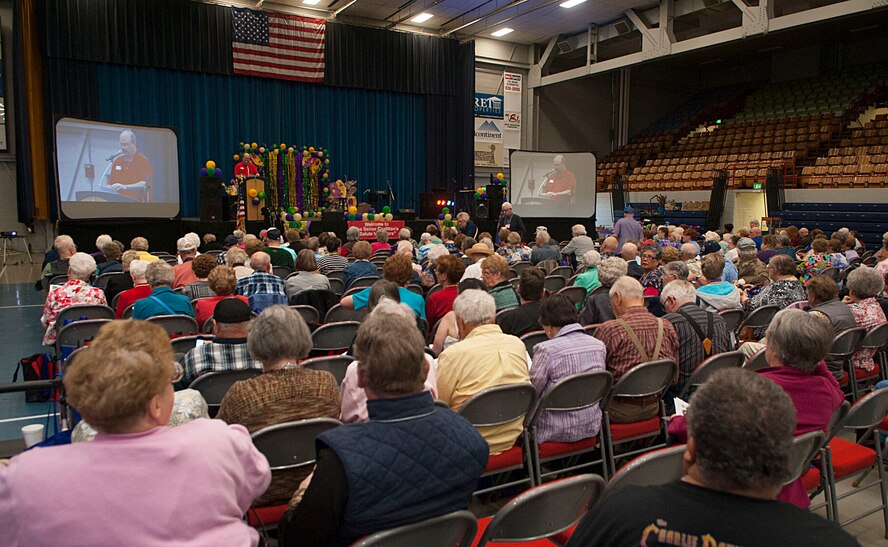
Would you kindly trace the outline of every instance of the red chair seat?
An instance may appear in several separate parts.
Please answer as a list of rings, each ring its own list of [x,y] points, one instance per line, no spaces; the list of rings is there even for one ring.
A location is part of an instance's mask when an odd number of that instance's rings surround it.
[[[806,491],[811,491],[819,487],[820,483],[821,475],[819,468],[815,467],[811,467],[802,477],[802,484]]]
[[[860,381],[874,377],[878,377],[880,373],[878,367],[877,367],[870,371],[866,371],[859,368],[855,368],[855,376],[858,381]],[[840,386],[844,386],[848,385],[849,378],[849,374],[844,374],[842,378],[839,382]]]
[[[660,417],[656,416],[647,420],[625,424],[611,424],[610,428],[612,441],[615,443],[622,440],[652,434],[657,434],[660,430]]]
[[[546,442],[539,445],[539,454],[542,459],[546,459],[558,456],[564,454],[571,454],[577,452],[585,451],[594,449],[597,445],[598,440],[596,436],[589,438],[574,442]]]
[[[499,547],[553,547],[553,543],[547,539],[542,539],[538,540],[525,542],[497,542],[493,545]],[[472,547],[477,547],[480,540],[486,529],[490,523],[493,517],[485,517],[487,518],[478,519],[478,531],[472,543]],[[562,533],[568,533],[566,531]]]
[[[521,446],[517,446],[517,445],[497,455],[491,455],[489,458],[485,473],[490,473],[509,468],[523,465],[523,455]]]
[[[288,507],[286,503],[281,505],[268,506],[252,508],[247,514],[249,525],[255,527],[275,525],[279,523]]]
[[[831,450],[834,473],[837,480],[867,469],[875,463],[876,459],[876,452],[872,449],[838,438],[834,438],[829,443]]]
[[[877,429],[888,431],[888,416],[886,416],[886,417],[877,427]]]
[[[566,545],[570,538],[574,532],[578,524],[576,524],[568,529],[553,536],[552,535],[552,539],[557,542],[561,545]]]

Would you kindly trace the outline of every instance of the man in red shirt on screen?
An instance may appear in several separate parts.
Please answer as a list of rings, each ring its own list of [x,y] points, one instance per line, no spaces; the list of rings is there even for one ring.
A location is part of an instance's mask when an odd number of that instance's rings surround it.
[[[112,164],[108,180],[108,186],[119,194],[141,202],[151,202],[151,187],[153,176],[153,170],[150,161],[142,154],[138,152],[136,138],[133,132],[129,130],[125,130],[120,133],[119,142],[120,149],[122,153],[115,158]]]
[[[251,177],[259,175],[257,166],[253,163],[251,155],[248,153],[244,153],[242,161],[235,164],[234,171],[235,177]]]
[[[557,155],[553,160],[553,171],[547,175],[542,190],[545,196],[553,200],[574,205],[576,197],[576,179],[574,174],[567,169],[562,155]]]

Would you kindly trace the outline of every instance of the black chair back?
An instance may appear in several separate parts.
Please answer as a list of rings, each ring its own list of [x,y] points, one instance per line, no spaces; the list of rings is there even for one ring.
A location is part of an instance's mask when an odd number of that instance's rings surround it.
[[[332,356],[312,358],[301,362],[301,366],[309,369],[323,371],[331,373],[336,380],[337,384],[341,384],[345,377],[348,366],[355,360],[354,357],[347,355],[342,355],[338,356]]]
[[[531,383],[501,385],[485,389],[472,396],[457,412],[465,418],[476,427],[484,427],[501,425],[510,423],[527,415],[531,410],[536,398],[536,391]]]
[[[251,368],[233,371],[215,372],[203,374],[191,382],[188,389],[194,389],[200,392],[203,397],[207,402],[209,415],[212,419],[218,412],[221,401],[235,382],[254,378],[262,373],[261,369]]]

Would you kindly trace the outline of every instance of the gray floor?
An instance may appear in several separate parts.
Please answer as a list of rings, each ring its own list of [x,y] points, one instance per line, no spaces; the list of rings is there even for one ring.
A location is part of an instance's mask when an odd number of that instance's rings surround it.
[[[0,358],[0,383],[10,382],[19,359],[42,350],[41,341],[43,332],[39,321],[46,292],[35,292],[33,282],[39,274],[39,265],[32,266],[23,264],[6,267],[0,275],[0,346],[3,354]],[[47,413],[55,411],[50,403],[25,403],[24,393],[9,394],[0,394],[0,457],[17,452],[16,447],[22,446],[20,427],[32,423],[46,423]],[[878,512],[848,526],[847,530],[864,546],[885,544],[885,537],[882,513]],[[843,520],[877,505],[880,500],[879,488],[871,488],[858,495],[840,501],[840,515]],[[477,504],[473,509],[479,514],[493,514],[500,504]],[[839,484],[839,493],[852,489],[853,479]],[[813,503],[822,501],[821,495]],[[853,439],[853,434],[848,434],[846,438]]]

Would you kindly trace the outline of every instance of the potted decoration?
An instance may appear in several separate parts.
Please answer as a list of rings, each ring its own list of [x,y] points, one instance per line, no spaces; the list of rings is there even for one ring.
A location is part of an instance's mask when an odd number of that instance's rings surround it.
[[[665,214],[667,200],[669,200],[665,194],[656,194],[651,198],[650,202],[656,201],[658,205],[658,214]]]

